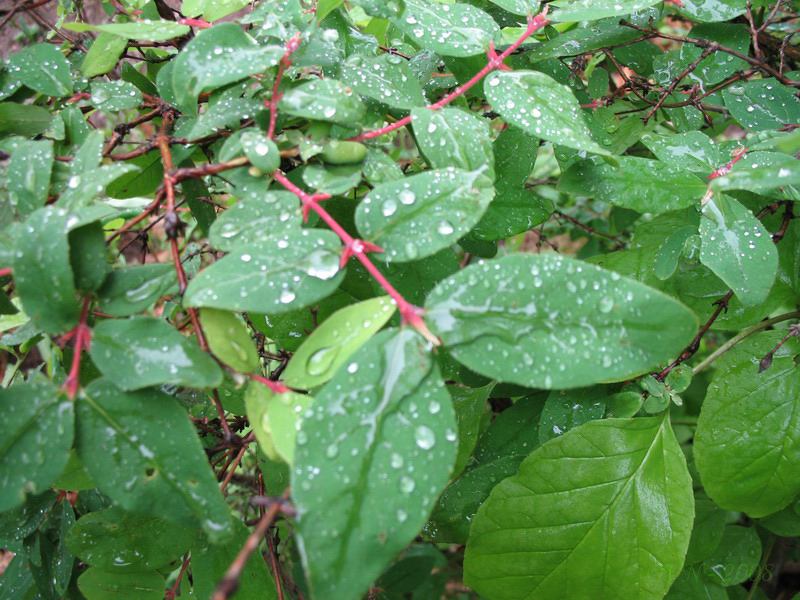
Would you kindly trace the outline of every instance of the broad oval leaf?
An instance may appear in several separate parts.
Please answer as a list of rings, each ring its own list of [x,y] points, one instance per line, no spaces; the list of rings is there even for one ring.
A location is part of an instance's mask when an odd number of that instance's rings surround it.
[[[291,466],[294,461],[294,453],[297,435],[301,425],[303,415],[313,400],[313,396],[293,392],[275,393],[261,383],[253,381],[248,386],[245,399],[247,415],[254,432],[260,448],[269,459],[275,461],[283,460]]]
[[[746,129],[758,131],[770,129],[778,129],[798,122],[800,115],[800,102],[788,87],[782,85],[773,79],[764,79],[733,85],[724,89],[722,93],[725,105],[730,111],[732,116]]]
[[[112,573],[95,568],[89,568],[81,574],[77,581],[77,586],[85,597],[94,600],[159,600],[164,598],[165,581],[164,576],[155,571],[151,571],[135,573]]]
[[[491,179],[495,178],[494,159],[490,129],[486,121],[462,110],[446,108],[435,111],[425,108],[416,108],[410,113],[418,146],[432,168],[454,167],[470,171],[480,170],[486,167],[486,175]]]
[[[222,381],[222,371],[213,359],[162,319],[141,316],[128,319],[104,320],[93,329],[91,349],[91,357],[97,368],[120,388],[126,390],[133,390],[155,385],[168,383],[200,388],[218,386]]]
[[[120,37],[111,33],[101,32],[91,46],[82,63],[80,69],[82,74],[88,78],[104,74],[110,71],[114,68],[127,47],[128,39],[124,37]]]
[[[658,0],[556,0],[550,4],[559,10],[553,12],[552,19],[561,22],[592,20],[621,15],[626,15],[658,3]]]
[[[99,485],[101,490],[125,510],[159,516],[189,527],[200,525],[212,542],[221,542],[231,534],[230,514],[196,432],[185,411],[173,398],[152,389],[125,393],[108,380],[101,378],[92,382],[77,402],[77,448],[89,474]]]
[[[800,186],[800,161],[788,155],[774,152],[753,152],[737,163],[731,171],[723,176],[713,179],[711,186],[712,190],[718,191],[725,190],[739,190],[758,191],[791,186]]]
[[[592,138],[589,130],[586,125],[578,102],[570,88],[556,81],[546,74],[535,71],[502,71],[489,75],[485,82],[484,89],[487,99],[504,120],[540,138],[565,146],[598,154],[608,154],[608,151],[599,146]]]
[[[83,23],[67,23],[63,26],[69,30],[82,32],[87,31],[99,31],[128,39],[148,41],[164,41],[190,33],[190,27],[173,21],[144,19],[125,23],[112,23],[100,25],[94,25]]]
[[[301,553],[312,593],[315,597],[357,600],[390,562],[419,532],[450,475],[456,455],[456,421],[448,394],[425,343],[410,328],[398,330],[388,330],[373,337],[320,392],[305,417],[297,439],[291,488],[298,515]]]
[[[661,600],[681,570],[692,528],[693,508],[692,484],[683,453],[666,419],[658,418],[592,420],[539,447],[522,464],[518,473],[497,485],[477,513],[471,528],[465,558],[465,583],[481,595],[494,600],[593,600],[599,597],[638,600]]]
[[[778,253],[769,233],[750,211],[734,199],[722,194],[715,194],[703,205],[699,231],[702,242],[699,260],[731,287],[743,305],[750,306],[764,302],[770,293],[778,268]]]
[[[6,185],[13,199],[16,195],[16,209],[23,214],[28,214],[45,205],[49,191],[54,159],[52,140],[22,140],[11,155],[6,174]]]
[[[535,255],[515,254],[493,261],[472,265],[442,281],[428,296],[426,321],[449,349],[453,357],[478,373],[501,380],[531,387],[554,389],[586,386],[597,382],[622,380],[641,373],[677,355],[692,339],[698,325],[696,316],[678,301],[648,286],[592,265],[557,255]]]
[[[177,278],[174,266],[170,264],[154,263],[115,270],[111,272],[98,292],[101,312],[120,317],[132,315],[142,311],[153,305],[158,299],[168,294],[177,292]]]
[[[198,274],[189,284],[184,299],[186,305],[275,314],[307,306],[331,294],[341,283],[343,272],[339,268],[339,237],[331,231],[304,229],[253,242],[245,251],[240,247]]]
[[[385,250],[387,259],[402,262],[420,259],[431,255],[448,246],[470,231],[484,213],[494,194],[492,182],[478,170],[470,172],[452,168],[431,170],[396,181],[385,183],[374,188],[358,206],[355,218],[359,233]]]
[[[253,166],[265,173],[273,173],[280,165],[280,157],[278,148],[275,142],[259,131],[251,130],[247,130],[242,133],[240,140],[243,150]]]
[[[62,97],[70,95],[73,90],[72,78],[68,61],[57,47],[48,43],[40,43],[23,49],[9,59],[8,71],[28,88],[49,96]]]
[[[125,512],[117,506],[84,515],[71,527],[66,537],[67,546],[72,553],[87,564],[105,571],[120,573],[162,569],[179,559],[191,547],[198,532],[152,516]],[[152,543],[157,538],[158,543]]]
[[[36,494],[48,488],[61,474],[66,466],[74,434],[74,415],[72,403],[47,381],[34,379],[29,382],[0,390],[0,411],[4,416],[4,432],[0,446],[0,513],[24,503],[27,494]]]
[[[276,231],[299,230],[301,226],[301,214],[297,197],[289,192],[269,191],[258,198],[247,198],[239,201],[220,215],[210,228],[209,239],[216,249],[230,251],[240,247],[250,247],[254,244],[274,236]]]
[[[200,321],[210,349],[213,354],[223,362],[238,371],[249,373],[259,368],[259,358],[255,343],[242,319],[231,312],[210,308],[202,308],[200,312]]]
[[[700,415],[693,445],[696,462],[705,489],[714,502],[725,509],[743,511],[752,517],[761,517],[782,509],[800,493],[800,481],[796,476],[800,463],[800,375],[797,371],[793,356],[798,353],[798,343],[791,339],[775,353],[771,367],[759,373],[759,362],[785,335],[778,331],[760,333],[740,343],[724,357],[709,387]]]
[[[250,74],[261,72],[278,63],[285,50],[278,46],[259,46],[236,23],[224,23],[201,31],[185,46],[175,59],[172,74],[172,82],[175,95],[180,103],[192,107],[196,106],[194,100],[201,92],[212,90],[245,78]]]
[[[343,83],[347,84],[359,94],[372,98],[394,108],[407,109],[424,106],[425,102],[419,81],[414,73],[408,66],[405,59],[395,55],[384,55],[370,58],[359,55],[355,55],[348,58],[343,66],[340,77]]]
[[[282,376],[283,381],[292,388],[310,389],[320,385],[331,379],[339,368],[389,320],[395,311],[395,302],[387,296],[381,296],[350,305],[337,311],[320,324],[296,351],[289,362]]]
[[[279,102],[279,109],[290,115],[311,119],[346,124],[359,124],[363,119],[366,113],[366,107],[357,94],[350,88],[340,81],[333,79],[323,79],[308,81],[286,91]]]
[[[465,4],[436,4],[421,0],[406,0],[406,9],[402,16],[393,19],[394,24],[400,29],[416,44],[444,56],[464,57],[484,53],[488,48],[490,42],[497,41],[500,35],[500,29],[496,22],[485,12],[475,7]]]
[[[143,97],[141,91],[131,83],[120,80],[113,82],[102,82],[98,81],[92,82],[91,89],[91,99],[94,106],[100,110],[112,112],[127,109],[138,107],[141,103]]]
[[[706,191],[707,185],[703,180],[684,169],[657,161],[636,157],[618,157],[619,167],[587,160],[576,163],[563,174],[558,185],[558,189],[565,192],[595,197],[606,202],[643,213],[661,213],[697,205]]]

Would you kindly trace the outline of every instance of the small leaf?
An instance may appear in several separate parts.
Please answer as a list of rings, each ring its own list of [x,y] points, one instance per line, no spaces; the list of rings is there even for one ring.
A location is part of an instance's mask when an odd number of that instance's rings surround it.
[[[660,135],[649,133],[642,135],[642,141],[660,161],[674,168],[691,170],[706,175],[713,171],[723,162],[719,149],[707,135],[697,131],[690,131],[685,133],[666,135]]]
[[[248,130],[243,132],[240,138],[243,150],[253,166],[268,174],[276,170],[280,164],[280,155],[276,144],[265,135],[257,131],[252,130]]]
[[[251,311],[259,313],[280,313],[310,305],[332,293],[341,283],[344,274],[339,268],[339,254],[340,244],[338,236],[330,231],[305,229],[256,241],[243,252],[241,246],[199,273],[189,284],[184,299],[186,306],[211,307],[234,311]]]
[[[190,549],[198,532],[149,515],[128,513],[117,507],[113,507],[84,515],[71,528],[66,538],[68,549],[82,561],[101,570],[118,574],[163,569],[180,559],[183,554]]]
[[[730,525],[725,528],[719,545],[712,555],[702,563],[705,576],[710,580],[724,587],[732,586],[748,580],[758,567],[762,549],[761,542],[755,527],[742,527],[734,525]]]
[[[800,161],[784,154],[769,152],[755,152],[749,154],[735,165],[730,173],[712,180],[711,187],[714,191],[733,190],[759,191],[791,186],[800,186]]]
[[[800,392],[800,381],[793,358],[798,346],[796,340],[790,340],[775,353],[772,366],[759,374],[759,360],[783,338],[783,332],[776,331],[757,334],[741,342],[728,353],[717,369],[701,409],[693,445],[697,467],[706,491],[716,504],[727,510],[743,511],[752,517],[761,517],[782,509],[800,493],[800,482],[794,475],[800,467],[800,414],[797,397]]]
[[[81,32],[88,31],[98,31],[129,39],[148,41],[164,41],[187,34],[190,30],[189,26],[179,24],[173,21],[144,19],[137,21],[133,21],[125,23],[114,23],[99,25],[92,25],[84,23],[66,23],[63,27],[69,30]]]
[[[303,416],[313,400],[312,396],[294,392],[274,393],[266,386],[259,382],[250,382],[245,399],[248,418],[254,431],[260,448],[269,459],[276,461],[282,460],[292,466],[294,457],[297,434],[300,429]]]
[[[508,187],[502,182],[505,178],[504,174],[496,189],[496,194],[482,218],[469,234],[469,238],[485,241],[492,241],[504,239],[514,235],[528,231],[549,219],[553,212],[553,205],[551,201],[529,189]],[[498,173],[503,173],[502,169],[498,168]]]
[[[483,596],[497,600],[524,598],[531,600],[615,597],[655,600],[663,597],[681,570],[692,527],[693,503],[691,480],[682,451],[666,420],[655,418],[592,420],[539,447],[522,464],[518,474],[499,483],[478,511],[471,528],[465,558],[465,583]],[[575,577],[573,566],[580,563],[581,577]]]
[[[556,0],[551,4],[559,10],[553,12],[552,19],[559,22],[592,20],[621,15],[626,15],[657,4],[657,0]]]
[[[324,79],[308,81],[286,91],[279,103],[279,110],[294,116],[323,121],[327,121],[344,124],[359,124],[365,116],[366,109],[362,101],[352,90],[343,83],[334,79]]]
[[[78,220],[62,209],[50,206],[37,210],[21,225],[25,233],[16,240],[16,253],[13,270],[15,284],[25,312],[37,326],[48,333],[57,334],[65,332],[77,324],[79,311],[72,271],[70,266],[67,230]]]
[[[212,358],[178,332],[165,321],[156,318],[141,316],[127,319],[105,320],[95,326],[92,337],[91,356],[98,369],[120,388],[126,390],[133,390],[166,383],[196,387],[215,387],[222,382],[222,371]]]
[[[12,198],[16,197],[16,207],[21,214],[26,215],[44,206],[47,200],[54,159],[53,148],[53,142],[49,140],[34,141],[30,140],[22,140],[11,155],[6,175],[7,186]]]
[[[74,415],[72,403],[58,393],[53,385],[43,380],[34,379],[24,384],[0,389],[0,411],[4,416],[4,433],[0,447],[0,513],[22,505],[27,494],[36,494],[48,488],[63,471],[66,465],[74,434]]]
[[[741,84],[737,83],[723,89],[722,94],[726,107],[731,111],[731,115],[746,129],[757,131],[772,129],[778,129],[791,124],[797,123],[800,112],[800,102],[788,87],[782,85],[773,79],[762,79]]]
[[[278,231],[292,230],[299,231],[301,224],[301,213],[297,197],[290,192],[276,191],[269,191],[257,198],[249,198],[239,201],[220,215],[211,227],[209,237],[212,244],[218,250],[231,251],[239,247],[246,249],[260,242],[268,240]]]
[[[264,71],[268,68],[277,64],[284,53],[284,48],[277,46],[259,46],[236,23],[224,23],[200,32],[184,47],[175,60],[172,75],[172,79],[175,96],[181,104],[189,104],[194,107],[194,100],[200,93],[218,88],[245,78],[251,74]],[[137,36],[131,36],[137,39],[142,39]]]
[[[523,16],[534,14],[536,13],[538,6],[538,2],[531,0],[489,0],[494,4],[511,13]]]
[[[452,385],[448,386],[448,391],[451,396],[458,423],[458,452],[453,474],[457,476],[463,471],[471,456],[477,442],[481,423],[489,394],[494,386],[494,383],[480,388],[471,388]]]
[[[450,245],[469,231],[478,221],[491,200],[494,192],[491,182],[480,170],[469,172],[458,169],[449,168],[431,170],[396,181],[380,185],[373,189],[357,208],[355,221],[359,231],[364,237],[382,247],[389,259],[401,262],[415,260],[429,256]]]
[[[658,214],[699,204],[708,186],[699,178],[683,169],[676,168],[662,162],[636,157],[619,157],[617,166],[585,160],[572,165],[562,176],[558,185],[558,189],[565,192],[582,195],[593,196],[600,200],[643,213],[648,212]]]
[[[684,0],[680,12],[686,15],[693,20],[705,22],[719,22],[731,20],[745,12],[745,7],[737,0]]]
[[[350,305],[339,310],[323,321],[295,352],[288,364],[282,376],[283,381],[291,387],[303,389],[312,389],[330,380],[341,366],[387,322],[395,312],[395,302],[387,296],[381,296]]]
[[[367,57],[360,55],[353,55],[344,63],[340,77],[342,82],[348,85],[358,93],[371,98],[392,107],[402,109],[410,109],[425,105],[421,87],[419,81],[404,59],[395,55],[384,55],[376,57]]]
[[[259,357],[253,340],[245,324],[241,318],[231,312],[210,308],[203,308],[200,312],[200,319],[210,350],[217,358],[237,371],[248,373],[257,370],[259,365]]]
[[[45,131],[51,123],[53,116],[49,111],[39,106],[26,105],[9,102],[2,102],[0,105],[0,132],[15,134],[27,137],[33,137]]]
[[[539,429],[539,443],[541,444],[560,435],[584,423],[602,418],[606,407],[605,391],[601,388],[595,387],[587,387],[570,390],[554,391],[550,393],[543,407]]]
[[[90,476],[100,485],[100,489],[125,510],[162,517],[184,526],[193,527],[200,525],[212,542],[220,542],[228,538],[231,531],[230,515],[195,429],[184,410],[171,397],[151,389],[125,393],[105,378],[93,381],[77,402],[77,448]]]
[[[436,111],[423,108],[415,108],[411,113],[417,144],[432,168],[454,167],[470,171],[479,170],[486,166],[485,175],[494,180],[494,160],[490,130],[486,121],[461,110],[446,108]]]
[[[88,78],[99,76],[109,72],[117,65],[120,57],[124,52],[127,46],[128,40],[126,37],[121,37],[112,33],[101,32],[91,46],[82,63],[80,68],[81,74]],[[67,27],[71,24],[64,24]]]
[[[561,145],[598,154],[608,154],[608,151],[599,146],[592,138],[577,100],[570,88],[557,82],[546,74],[535,71],[504,71],[489,75],[484,86],[486,97],[494,109],[509,123],[521,128],[530,134]]]
[[[697,320],[692,312],[674,299],[640,283],[594,266],[556,255],[535,255],[515,254],[493,261],[472,265],[442,281],[428,296],[426,320],[434,333],[440,336],[454,358],[481,374],[504,381],[546,389],[558,389],[584,386],[599,382],[621,380],[637,375],[677,355],[695,336]]]
[[[405,0],[406,10],[402,15],[393,19],[393,23],[411,40],[416,44],[444,56],[465,57],[483,53],[488,49],[489,43],[499,39],[500,30],[496,22],[486,13],[472,6],[464,4],[433,4],[419,0]]]
[[[769,233],[751,212],[734,199],[722,194],[716,194],[707,201],[703,208],[699,231],[702,240],[700,261],[707,266],[721,279],[732,288],[743,305],[750,306],[759,304],[765,301],[774,282],[778,266],[778,253]]]
[[[215,21],[239,10],[248,4],[247,0],[183,0],[181,7],[181,13],[188,17],[196,17],[202,13],[205,20],[211,22]]]
[[[84,596],[93,600],[162,600],[164,596],[165,585],[164,576],[154,571],[135,573],[112,573],[89,567],[77,580],[78,587]]]
[[[104,111],[111,112],[138,107],[142,101],[142,94],[137,87],[130,83],[120,80],[112,82],[102,82],[98,81],[92,82],[91,88],[92,92],[92,96],[91,100],[95,107]]]
[[[170,264],[146,264],[139,266],[125,268],[112,271],[104,282],[98,293],[101,311],[110,315],[119,317],[128,316],[144,311],[155,303],[158,299],[171,293],[177,292],[177,279],[174,266]]]
[[[312,403],[298,435],[292,479],[292,496],[298,511],[298,527],[302,542],[300,548],[312,593],[315,597],[354,600],[360,598],[385,567],[417,534],[449,478],[456,455],[456,424],[450,401],[436,367],[420,338],[410,328],[380,332],[354,355],[347,369],[340,369]]]
[[[72,95],[73,87],[69,64],[64,56],[54,45],[46,43],[39,43],[25,48],[16,54],[10,57],[8,68],[24,85],[47,96],[62,97]]]

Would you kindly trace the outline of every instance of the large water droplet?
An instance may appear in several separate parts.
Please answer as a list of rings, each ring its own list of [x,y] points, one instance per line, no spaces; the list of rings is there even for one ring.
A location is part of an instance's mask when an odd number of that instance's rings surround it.
[[[608,313],[612,310],[614,306],[614,301],[612,297],[606,296],[601,299],[598,304],[598,310],[603,313]]]
[[[435,435],[433,431],[428,427],[424,425],[420,425],[415,430],[415,437],[417,445],[421,448],[425,450],[433,448],[436,442]]]
[[[383,203],[381,211],[384,216],[388,217],[394,214],[397,209],[397,205],[395,201],[390,198]]]
[[[307,372],[313,376],[320,376],[327,372],[338,354],[338,347],[325,347],[317,350],[309,356],[306,366]]]
[[[400,489],[402,493],[410,494],[415,488],[415,481],[407,475],[405,475],[400,478]]]
[[[406,189],[399,192],[399,198],[401,202],[406,205],[414,204],[416,197],[413,191]]]

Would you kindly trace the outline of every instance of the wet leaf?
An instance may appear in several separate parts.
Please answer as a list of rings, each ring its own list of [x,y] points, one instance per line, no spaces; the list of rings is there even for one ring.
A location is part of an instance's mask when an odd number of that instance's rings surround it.
[[[448,246],[468,232],[478,221],[491,200],[494,192],[491,182],[480,170],[469,172],[458,169],[449,168],[431,170],[396,181],[383,184],[373,189],[356,209],[356,224],[360,233],[369,241],[377,244],[385,250],[387,259],[402,262],[427,257]]]
[[[248,130],[243,132],[240,138],[243,150],[253,166],[267,174],[274,172],[280,166],[280,158],[279,151],[275,143],[265,135],[256,131]]]
[[[248,417],[262,452],[270,459],[276,461],[284,461],[290,465],[294,463],[294,454],[297,435],[301,425],[303,416],[313,400],[312,396],[295,392],[275,393],[260,382],[250,382],[245,399]]]
[[[539,447],[522,464],[518,474],[497,485],[479,510],[471,527],[465,559],[465,583],[481,595],[498,600],[515,598],[542,599],[591,598],[604,595],[655,600],[662,597],[681,570],[691,530],[693,514],[692,487],[684,456],[666,420],[657,418],[592,420]],[[581,564],[579,578],[573,564]],[[507,560],[512,552],[516,560]]]
[[[544,73],[533,71],[503,71],[488,75],[483,88],[487,99],[495,110],[510,124],[514,125],[537,137],[565,146],[598,154],[608,154],[607,150],[603,149],[592,139],[590,131],[586,125],[578,102],[570,88],[556,81]]]
[[[120,80],[112,82],[103,82],[97,81],[93,82],[91,87],[92,93],[91,100],[95,107],[101,110],[111,112],[138,107],[142,101],[142,94],[137,87],[131,83]]]
[[[298,198],[289,192],[269,191],[258,199],[252,198],[241,200],[221,214],[211,226],[209,238],[214,247],[220,250],[230,251],[239,247],[248,248],[275,235],[276,231],[294,230],[299,232],[302,218]]]
[[[447,4],[439,5],[419,0],[405,0],[406,9],[402,16],[393,19],[393,23],[416,44],[444,56],[464,57],[483,53],[487,50],[491,41],[498,41],[500,28],[488,14],[472,6],[464,4]]]
[[[321,390],[303,421],[298,437],[292,474],[292,495],[299,512],[298,527],[302,541],[301,550],[312,593],[320,598],[359,599],[388,563],[417,535],[450,475],[456,455],[456,424],[450,400],[437,370],[421,339],[409,329],[388,330],[375,336],[353,356],[350,363]]]
[[[133,315],[149,308],[160,298],[169,294],[177,292],[177,279],[174,266],[170,264],[146,264],[140,266],[118,269],[111,272],[98,292],[100,310],[105,313],[120,317]]]
[[[7,186],[12,198],[16,199],[17,210],[22,214],[26,215],[44,206],[47,200],[54,159],[52,140],[45,140],[35,141],[23,140],[12,154],[6,175]]]
[[[63,26],[69,30],[81,32],[88,31],[99,31],[128,39],[148,41],[163,41],[187,34],[190,30],[189,26],[179,24],[173,21],[144,19],[125,23],[112,23],[100,25],[92,25],[84,23],[67,23]]]
[[[473,452],[480,432],[480,425],[483,418],[487,400],[494,384],[490,384],[480,388],[472,388],[450,385],[448,388],[456,415],[458,424],[458,452],[453,474],[457,476],[463,471]]]
[[[141,316],[127,319],[107,320],[98,323],[93,330],[91,356],[97,368],[120,388],[126,390],[134,390],[160,384],[169,383],[199,388],[218,386],[222,381],[222,371],[213,359],[193,342],[184,337],[165,321],[156,318]]]
[[[732,288],[742,304],[748,306],[760,304],[766,299],[774,282],[778,266],[778,255],[770,234],[751,212],[734,199],[722,194],[716,194],[703,205],[699,231],[702,241],[699,260],[707,266],[721,279]]]
[[[186,306],[211,307],[234,311],[251,311],[259,313],[279,313],[309,305],[331,294],[339,285],[344,276],[339,267],[340,238],[330,231],[305,229],[285,234],[276,234],[263,240],[253,241],[244,252],[240,247],[199,273],[189,284],[184,299]]]
[[[69,64],[63,54],[54,45],[47,43],[40,43],[23,49],[9,58],[8,70],[27,87],[48,96],[60,97],[69,96],[73,91],[73,84]]]
[[[731,586],[746,581],[755,571],[758,566],[761,555],[761,541],[754,527],[743,527],[730,525],[725,528],[719,545],[713,555],[702,563],[704,573],[709,580],[722,586]]]
[[[597,387],[589,387],[569,390],[555,391],[550,393],[543,407],[539,429],[539,443],[541,444],[560,435],[584,423],[602,418],[606,407],[606,395],[604,389]]]
[[[84,596],[93,600],[162,600],[164,596],[165,586],[164,576],[154,571],[135,573],[112,573],[93,568],[89,568],[78,578],[77,585]]]
[[[247,5],[247,0],[183,0],[181,7],[181,13],[189,17],[195,17],[202,14],[205,20],[211,22],[215,21],[239,10]]]
[[[343,82],[332,79],[308,81],[286,91],[279,103],[279,109],[290,115],[311,119],[346,124],[360,124],[366,113],[366,109],[360,98],[347,86]]]
[[[67,462],[74,435],[74,418],[73,405],[48,382],[40,379],[33,379],[27,383],[0,390],[0,411],[4,416],[4,433],[0,447],[0,513],[22,505],[28,494],[36,494],[48,488],[63,471]]]
[[[88,78],[95,77],[109,72],[114,68],[127,47],[128,39],[108,32],[101,32],[92,44],[81,65],[80,69],[82,74]]]
[[[591,196],[614,205],[644,213],[661,213],[696,205],[700,202],[707,188],[707,184],[698,177],[681,168],[673,167],[662,162],[636,157],[619,157],[619,167],[587,160],[576,163],[564,173],[558,185],[559,190],[570,193]]]
[[[677,355],[695,335],[698,320],[686,307],[664,294],[635,281],[594,266],[556,255],[531,255],[515,254],[493,261],[472,265],[441,282],[428,297],[426,320],[455,358],[478,373],[512,383],[547,389],[579,387],[603,381],[622,380],[643,372]]]
[[[783,154],[768,152],[755,152],[748,155],[734,166],[730,173],[712,180],[711,187],[714,191],[733,190],[740,190],[757,191],[792,186],[800,186],[800,161]]]
[[[552,202],[530,190],[521,188],[511,188],[499,181],[495,196],[481,219],[469,234],[470,238],[486,241],[493,241],[507,238],[514,235],[528,231],[549,219],[554,209]]]
[[[162,517],[187,527],[201,527],[212,542],[223,542],[231,533],[230,515],[195,429],[184,410],[169,396],[151,389],[125,393],[107,379],[98,379],[91,383],[77,403],[77,448],[90,476],[100,485],[100,489],[124,510]]]
[[[723,162],[719,149],[707,135],[696,131],[691,131],[685,133],[666,135],[647,133],[642,136],[642,141],[663,164],[682,170],[687,169],[705,176],[714,171]]]
[[[210,308],[202,308],[200,312],[200,320],[207,342],[212,353],[224,363],[236,370],[247,373],[257,370],[259,365],[259,356],[254,342],[243,320],[231,312]]]
[[[694,454],[704,487],[714,502],[725,509],[743,511],[752,517],[761,517],[782,509],[800,492],[800,483],[794,475],[800,466],[800,420],[797,401],[800,382],[793,358],[798,351],[797,341],[791,339],[774,354],[772,367],[759,374],[759,360],[783,338],[783,332],[776,331],[757,334],[743,341],[731,350],[717,368],[701,410],[694,441]]]
[[[790,124],[797,123],[800,112],[800,102],[788,88],[780,84],[775,79],[764,79],[740,84],[735,84],[723,89],[722,94],[726,107],[731,111],[731,115],[746,129],[757,131],[769,129],[778,129]]]
[[[718,22],[730,20],[745,12],[745,8],[741,3],[736,0],[685,0],[680,11],[693,20],[705,22]]]
[[[198,532],[152,516],[126,512],[117,507],[113,507],[84,515],[72,526],[66,538],[68,549],[82,561],[93,567],[118,574],[163,569],[180,559],[183,554],[190,549]]]
[[[559,9],[550,16],[553,20],[562,22],[592,20],[621,15],[626,15],[657,4],[656,0],[557,0],[551,4]]]
[[[384,55],[376,57],[366,57],[359,55],[355,55],[348,58],[342,68],[341,81],[349,86],[358,93],[383,103],[394,108],[409,109],[425,105],[421,86],[416,76],[407,65],[405,59],[395,55]]]
[[[312,389],[330,380],[341,366],[387,322],[395,312],[395,303],[387,296],[382,296],[350,305],[337,311],[322,322],[303,343],[294,354],[282,376],[283,381],[291,387],[303,389]]]
[[[417,107],[411,113],[417,144],[432,168],[437,169],[453,167],[469,171],[482,170],[490,179],[494,179],[494,158],[490,130],[486,121],[461,110],[446,108],[436,111]]]

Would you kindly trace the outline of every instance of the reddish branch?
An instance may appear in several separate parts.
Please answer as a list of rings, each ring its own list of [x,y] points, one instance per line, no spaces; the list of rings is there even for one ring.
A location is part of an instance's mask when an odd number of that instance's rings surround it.
[[[87,297],[84,299],[78,325],[64,337],[66,339],[75,338],[73,358],[69,374],[61,389],[67,394],[68,398],[72,400],[76,397],[79,385],[79,373],[82,353],[84,349],[88,351],[90,346],[91,332],[87,324],[88,313],[91,299]]]
[[[273,87],[272,95],[270,100],[264,102],[265,106],[270,110],[270,117],[267,136],[272,139],[274,135],[277,117],[277,105],[282,95],[279,89],[284,71],[291,65],[291,56],[298,48],[300,43],[301,37],[298,32],[287,42],[285,54],[281,58]]]
[[[12,274],[12,269],[10,268],[2,268],[4,269],[0,269],[0,277],[8,276]]]

